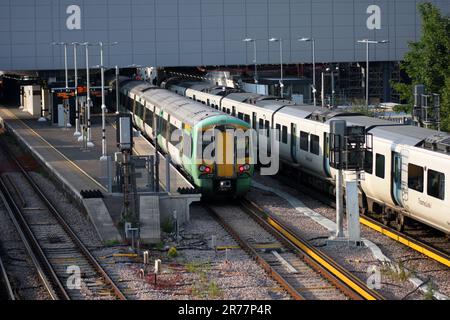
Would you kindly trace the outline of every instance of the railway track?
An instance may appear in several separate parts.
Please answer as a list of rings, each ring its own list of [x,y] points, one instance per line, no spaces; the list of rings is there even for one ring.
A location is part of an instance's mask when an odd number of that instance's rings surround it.
[[[65,221],[63,217],[47,198],[26,170],[10,153],[9,157],[18,169],[16,173],[6,173],[0,176],[0,194],[8,213],[28,251],[38,273],[39,277],[53,300],[111,299],[126,300],[125,296],[96,259]],[[6,150],[2,144],[2,149]]]
[[[381,295],[369,289],[359,280],[316,249],[309,245],[277,221],[269,217],[252,203],[245,200],[235,205],[206,205],[206,208],[219,223],[226,229],[245,251],[263,267],[295,300],[359,300],[366,299],[370,300],[383,299]]]
[[[438,231],[434,230],[427,226],[417,223],[415,225],[421,225],[414,229],[408,229],[402,232],[388,225],[383,224],[382,222],[371,216],[365,215],[360,215],[360,223],[396,241],[401,243],[418,252],[450,268],[450,242],[448,237]],[[329,196],[306,185],[296,185],[295,187],[301,192],[331,207],[335,208],[335,201]],[[283,177],[279,180],[292,186],[292,184]]]
[[[0,300],[16,300],[16,297],[12,288],[12,286],[5,268],[1,258],[0,256]]]

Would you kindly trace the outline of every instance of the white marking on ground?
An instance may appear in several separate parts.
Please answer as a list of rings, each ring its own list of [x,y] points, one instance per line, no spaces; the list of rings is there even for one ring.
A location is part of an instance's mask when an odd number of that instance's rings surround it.
[[[271,251],[271,252],[277,259],[278,260],[287,268],[290,273],[298,273],[296,269],[283,258],[279,253],[275,251]]]

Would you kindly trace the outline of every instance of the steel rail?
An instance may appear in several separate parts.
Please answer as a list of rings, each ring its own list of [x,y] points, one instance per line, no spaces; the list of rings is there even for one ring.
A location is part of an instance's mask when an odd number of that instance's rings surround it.
[[[43,285],[53,300],[69,300],[69,296],[56,275],[56,273],[45,255],[36,238],[20,213],[20,210],[6,186],[4,179],[0,175],[0,197],[4,203],[10,218],[16,229],[34,265]]]
[[[249,214],[262,226],[267,230],[269,230],[284,243],[294,248],[302,254],[311,266],[324,275],[329,281],[342,290],[345,294],[354,299],[379,300],[384,300],[383,296],[377,292],[371,289],[361,280],[355,276],[331,258],[310,244],[290,228],[283,223],[278,219],[266,212],[256,204],[246,199],[242,199],[241,204],[245,211]]]
[[[3,283],[4,290],[6,294],[8,300],[16,300],[16,297],[12,288],[11,283],[8,276],[7,272],[2,261],[1,256],[0,258],[0,283]]]
[[[205,208],[216,220],[234,239],[237,243],[238,242],[242,249],[247,253],[275,280],[296,300],[307,300],[294,288],[271,266],[255,251],[245,240],[241,238],[236,231],[209,206],[205,206]]]
[[[401,232],[378,221],[374,218],[367,215],[360,215],[360,223],[371,229],[380,233],[432,259],[450,268],[450,254],[415,237],[408,235],[404,232]],[[313,192],[304,185],[298,187],[300,191],[329,206],[335,208],[335,202],[327,195],[322,192]]]
[[[122,292],[110,277],[94,256],[91,253],[72,229],[67,223],[52,203],[46,196],[39,187],[34,180],[20,163],[15,156],[8,152],[7,156],[13,161],[27,181],[32,187],[35,192],[39,197],[45,204],[51,213],[62,227],[67,234],[98,273],[102,276],[104,280],[112,289],[117,298],[121,300],[126,300],[126,296]],[[0,146],[5,147],[1,141]]]

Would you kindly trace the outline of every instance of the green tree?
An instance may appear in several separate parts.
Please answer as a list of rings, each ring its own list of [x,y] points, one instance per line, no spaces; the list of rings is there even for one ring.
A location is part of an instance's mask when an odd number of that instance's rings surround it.
[[[400,94],[400,98],[407,101],[408,109],[411,110],[413,105],[413,86],[417,84],[424,84],[427,92],[432,93],[439,93],[441,96],[441,117],[444,129],[449,131],[450,127],[450,53],[450,17],[442,14],[438,8],[430,3],[426,2],[418,5],[419,10],[422,22],[422,34],[421,39],[417,42],[409,42],[410,51],[405,54],[404,60],[401,64],[400,68],[405,71],[411,80],[411,84],[403,83],[394,83],[392,87]]]

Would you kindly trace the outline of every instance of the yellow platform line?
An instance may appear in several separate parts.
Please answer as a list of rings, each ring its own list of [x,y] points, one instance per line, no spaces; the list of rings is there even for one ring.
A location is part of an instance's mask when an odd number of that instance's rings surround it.
[[[22,120],[12,113],[11,113],[13,117],[25,126],[29,130],[34,133],[34,135],[40,139],[45,143],[52,149],[55,151],[62,157],[70,164],[82,173],[101,188],[103,190],[108,193],[108,190],[96,180],[76,164],[66,156],[58,150],[45,139],[34,130],[25,123]]]
[[[440,262],[450,268],[450,260],[422,246],[411,241],[406,238],[396,234],[360,216],[360,222],[364,225],[387,236],[392,239],[401,243],[411,248],[416,251],[425,255],[436,261]]]

